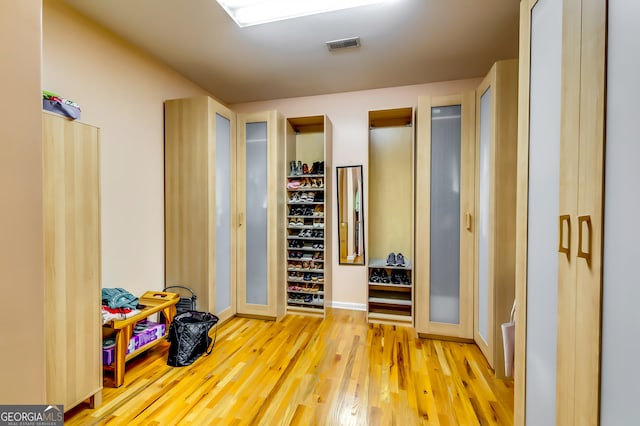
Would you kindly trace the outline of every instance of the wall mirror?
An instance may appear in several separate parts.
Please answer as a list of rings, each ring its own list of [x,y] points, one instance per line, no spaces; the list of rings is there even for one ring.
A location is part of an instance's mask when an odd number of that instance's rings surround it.
[[[338,220],[339,260],[339,264],[356,265],[364,265],[365,260],[364,245],[363,176],[362,165],[355,166],[344,166],[336,167],[337,173]]]

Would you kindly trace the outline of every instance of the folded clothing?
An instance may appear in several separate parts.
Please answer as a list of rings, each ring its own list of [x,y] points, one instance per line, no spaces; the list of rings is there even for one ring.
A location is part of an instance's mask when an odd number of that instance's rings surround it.
[[[44,90],[42,91],[43,97],[43,109],[52,112],[74,119],[79,119],[81,114],[81,109],[77,103],[62,97],[54,93]]]
[[[113,320],[120,320],[129,318],[136,315],[140,313],[141,311],[137,309],[123,308],[112,308],[102,305],[102,316],[103,324],[106,324]]]

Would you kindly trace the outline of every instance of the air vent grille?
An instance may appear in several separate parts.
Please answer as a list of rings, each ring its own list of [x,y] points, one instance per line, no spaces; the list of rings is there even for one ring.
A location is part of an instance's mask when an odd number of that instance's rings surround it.
[[[360,45],[360,37],[350,37],[352,38],[338,39],[340,40],[327,41],[326,44],[330,51],[341,49],[359,47]]]

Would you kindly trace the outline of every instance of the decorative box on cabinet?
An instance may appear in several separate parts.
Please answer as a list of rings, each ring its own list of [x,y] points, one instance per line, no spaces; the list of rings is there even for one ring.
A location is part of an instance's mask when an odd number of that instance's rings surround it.
[[[476,233],[476,276],[474,288],[474,340],[485,356],[498,377],[505,377],[501,324],[509,321],[515,295],[515,252],[517,120],[517,60],[497,61],[476,90],[476,136],[477,140],[476,157],[476,218],[474,222]]]
[[[366,239],[369,262],[369,271],[380,267],[380,259],[386,259],[390,253],[402,253],[406,259],[413,259],[414,187],[413,168],[414,156],[413,108],[399,108],[386,110],[369,111],[369,156],[368,179],[368,206],[365,210],[368,234]],[[413,286],[400,288],[396,291],[383,290],[368,285],[368,321],[386,322],[413,325],[414,313],[414,303]],[[387,303],[389,299],[395,299],[396,303]],[[382,298],[380,291],[386,292]]]
[[[102,389],[101,330],[101,279],[99,129],[49,113],[43,113],[44,217],[45,301],[46,401],[50,404],[63,404],[66,411],[88,398],[92,407],[100,406]]]
[[[235,137],[236,133],[235,113],[207,96],[165,101],[165,286],[182,285],[191,288],[197,296],[197,310],[214,312],[223,321],[236,313],[236,241],[235,237],[236,215],[236,201],[235,180],[236,160]]]
[[[416,331],[422,335],[466,339],[473,339],[473,297],[475,228],[472,223],[475,216],[475,91],[442,97],[420,97],[417,114],[416,173],[416,259],[415,263]]]
[[[286,264],[284,258],[285,237],[284,218],[286,214],[285,206],[284,127],[282,115],[276,111],[238,114],[237,186],[236,190],[238,210],[237,234],[238,242],[238,285],[237,314],[277,319],[284,315],[286,307],[284,281]]]
[[[332,187],[331,160],[332,156],[331,143],[331,124],[326,116],[286,118],[286,168],[287,174],[286,191],[287,207],[286,228],[287,252],[286,261],[287,277],[286,281],[287,301],[287,311],[302,314],[325,315],[325,307],[331,296],[331,220],[332,198],[329,191]]]

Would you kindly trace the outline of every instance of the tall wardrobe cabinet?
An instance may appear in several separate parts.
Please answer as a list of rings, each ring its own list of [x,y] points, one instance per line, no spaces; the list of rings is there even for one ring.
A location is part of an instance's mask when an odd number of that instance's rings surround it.
[[[515,238],[517,126],[517,60],[506,60],[495,63],[476,91],[476,217],[474,221],[476,232],[476,261],[474,299],[474,340],[485,356],[498,377],[506,377],[501,324],[509,322],[515,295]]]
[[[475,216],[475,91],[443,97],[419,97],[416,154],[416,219],[415,228],[416,261],[415,265],[416,329],[420,334],[463,339],[473,339],[473,300],[475,228],[472,223]]]
[[[197,310],[214,312],[222,321],[236,314],[236,240],[234,235],[236,224],[235,162],[236,157],[235,140],[236,130],[234,113],[208,96],[165,100],[165,286],[183,285],[193,290],[197,297]]]
[[[44,216],[44,251],[46,379],[46,401],[51,404],[63,404],[66,411],[89,397],[92,408],[100,404],[102,386],[101,279],[99,130],[94,127],[45,112],[43,116]]]
[[[518,180],[517,288],[515,424],[598,424],[599,408],[601,298],[602,291],[603,199],[606,1],[566,0],[562,1],[521,1],[521,51]]]

